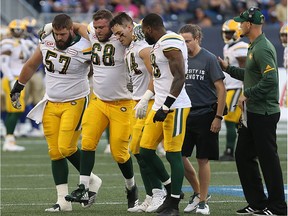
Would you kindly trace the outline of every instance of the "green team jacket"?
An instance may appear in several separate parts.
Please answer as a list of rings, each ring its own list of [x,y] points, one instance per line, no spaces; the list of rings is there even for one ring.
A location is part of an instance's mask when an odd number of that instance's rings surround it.
[[[245,69],[232,66],[228,66],[227,71],[231,76],[239,80],[243,80],[244,90],[244,96],[248,98],[247,101],[247,111],[254,113],[265,115],[266,114],[270,115],[275,113],[280,112],[279,101],[279,88],[278,71],[276,51],[274,47],[270,41],[265,37],[264,33],[259,36],[249,45],[246,62]]]

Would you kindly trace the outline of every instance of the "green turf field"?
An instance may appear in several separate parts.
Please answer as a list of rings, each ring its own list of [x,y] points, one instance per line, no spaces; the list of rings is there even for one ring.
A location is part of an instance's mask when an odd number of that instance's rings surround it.
[[[17,143],[26,147],[26,151],[21,153],[1,152],[1,215],[6,216],[12,216],[16,215],[23,216],[38,216],[54,214],[44,212],[44,209],[53,205],[56,200],[56,191],[51,174],[50,161],[47,152],[47,147],[44,139],[20,138]],[[91,208],[84,209],[77,203],[73,204],[73,212],[55,213],[59,215],[75,215],[96,216],[115,215],[120,216],[136,214],[127,212],[126,196],[124,186],[124,182],[117,165],[113,161],[110,155],[102,153],[104,149],[106,140],[102,139],[96,153],[96,160],[94,168],[94,173],[98,174],[103,180],[96,202]],[[235,215],[236,210],[246,205],[241,189],[236,169],[235,162],[211,162],[211,185],[209,192],[212,196],[209,203],[211,215]],[[287,135],[278,135],[279,153],[285,181],[287,195]],[[134,168],[136,179],[139,189],[140,202],[142,202],[145,195],[138,167],[135,158],[133,158]],[[181,215],[184,215],[183,210],[185,208],[191,194],[191,189],[185,179],[182,187],[185,194],[185,198],[180,204],[180,209]],[[75,189],[79,179],[79,176],[73,166],[70,166],[69,187],[70,192]],[[224,147],[223,134],[221,137],[221,154]],[[167,159],[163,158],[166,166],[168,166]],[[192,163],[195,164],[195,158],[192,158]],[[144,213],[140,213],[140,215],[149,215]]]

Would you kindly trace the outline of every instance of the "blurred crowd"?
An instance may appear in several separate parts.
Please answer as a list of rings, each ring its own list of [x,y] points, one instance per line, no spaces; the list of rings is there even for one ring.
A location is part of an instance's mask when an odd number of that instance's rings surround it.
[[[266,23],[276,25],[279,27],[287,21],[287,0],[25,0],[28,2],[40,13],[93,13],[99,9],[107,9],[115,13],[123,11],[127,13],[137,21],[142,19],[147,13],[156,13],[160,15],[167,24],[172,23],[192,23],[197,24],[202,27],[207,27],[215,25],[222,25],[224,21],[237,15],[252,6],[260,8],[262,13],[265,15]]]

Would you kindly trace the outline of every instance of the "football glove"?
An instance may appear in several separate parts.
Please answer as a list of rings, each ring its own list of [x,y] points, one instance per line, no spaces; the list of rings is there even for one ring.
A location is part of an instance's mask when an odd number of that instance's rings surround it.
[[[170,110],[170,108],[175,101],[176,99],[176,97],[170,94],[166,97],[166,99],[162,107],[156,111],[156,112],[153,118],[153,122],[155,123],[156,121],[163,122],[166,118],[168,113],[173,112],[173,110]]]
[[[153,118],[153,121],[154,123],[158,121],[161,122],[163,122],[166,118],[168,114],[169,113],[174,111],[172,110],[167,109],[169,110],[167,110],[165,109],[166,112],[165,113],[163,107],[161,107],[161,108],[157,110]],[[164,106],[165,108],[165,105]]]
[[[148,104],[149,100],[153,97],[154,93],[150,90],[147,90],[144,95],[143,95],[141,99],[134,108],[135,112],[135,118],[137,118],[141,119],[145,118],[148,106]]]
[[[24,89],[24,85],[18,82],[18,80],[17,80],[14,85],[10,93],[11,103],[12,101],[12,106],[17,109],[20,109],[22,105],[21,106],[20,99],[20,94],[23,89]]]
[[[53,31],[52,23],[47,23],[49,24],[45,24],[38,32],[39,39],[42,41],[45,37],[46,38],[50,33],[51,35],[52,29]]]
[[[141,40],[145,39],[145,36],[142,30],[142,25],[140,24],[136,24],[135,26],[134,24],[133,32],[134,36],[138,39],[136,40]]]

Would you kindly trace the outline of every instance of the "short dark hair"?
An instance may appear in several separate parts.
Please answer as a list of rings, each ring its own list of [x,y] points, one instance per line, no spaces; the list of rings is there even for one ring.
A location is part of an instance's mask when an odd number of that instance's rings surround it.
[[[133,20],[132,19],[128,14],[124,12],[121,12],[115,16],[111,21],[110,24],[110,28],[111,28],[117,24],[120,25],[124,25],[128,23],[133,24]]]
[[[56,16],[55,16],[52,22],[52,27],[58,30],[65,29],[63,28],[70,29],[73,27],[73,23],[71,17],[66,14],[60,14]]]
[[[144,19],[142,21],[142,25],[145,26],[149,26],[154,29],[160,28],[164,27],[164,24],[162,19],[160,15],[153,13],[151,13],[144,17]]]
[[[195,24],[187,24],[183,26],[182,26],[179,31],[180,35],[182,33],[191,33],[193,38],[198,38],[199,42],[200,45],[203,37],[203,34],[200,26],[199,26]]]
[[[111,21],[113,18],[113,13],[112,15],[111,11],[104,9],[100,10],[98,10],[93,16],[93,20],[96,21],[100,19],[105,19]]]

